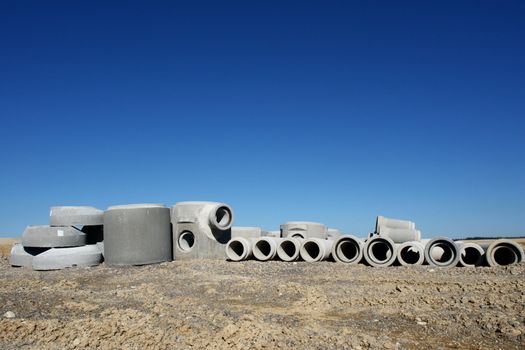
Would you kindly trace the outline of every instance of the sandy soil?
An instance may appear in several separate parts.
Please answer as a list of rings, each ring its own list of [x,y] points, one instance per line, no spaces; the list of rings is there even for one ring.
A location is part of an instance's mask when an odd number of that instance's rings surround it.
[[[521,349],[525,348],[525,263],[511,267],[438,269],[427,266],[417,267],[374,268],[363,266],[350,266],[327,262],[320,263],[248,262],[237,263],[217,261],[173,262],[141,267],[111,268],[104,265],[92,268],[75,268],[62,271],[38,272],[9,266],[6,258],[0,258],[0,317],[0,349],[67,349],[80,348],[169,349],[173,348],[216,349],[396,349],[452,348],[471,349],[486,348]],[[3,314],[12,311],[15,318],[8,318]]]

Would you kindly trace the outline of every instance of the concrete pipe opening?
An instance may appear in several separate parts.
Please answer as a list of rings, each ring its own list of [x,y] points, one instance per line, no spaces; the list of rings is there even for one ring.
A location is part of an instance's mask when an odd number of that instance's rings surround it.
[[[281,241],[277,249],[277,254],[280,259],[284,261],[294,261],[298,259],[300,251],[300,242],[296,239],[285,239]]]
[[[460,254],[459,265],[466,267],[473,267],[481,265],[483,261],[484,251],[478,244],[470,243],[460,244]]]
[[[193,247],[195,243],[195,237],[193,233],[189,231],[184,231],[179,235],[178,244],[179,248],[183,251],[190,251]]]
[[[274,258],[277,252],[277,241],[275,241],[275,238],[263,237],[255,241],[253,248],[253,254],[256,259],[261,261],[265,261],[270,260]]]
[[[377,236],[368,240],[365,246],[364,252],[365,260],[372,266],[378,267],[383,266],[389,266],[393,264],[396,258],[396,247],[394,243],[390,238],[382,237]]]
[[[292,238],[299,239],[305,239],[305,235],[301,233],[295,233],[291,235]]]
[[[333,246],[332,255],[335,261],[339,262],[352,264],[356,264],[360,262],[363,254],[362,243],[358,238],[351,236],[342,236],[335,241]]]
[[[226,254],[228,258],[233,261],[239,261],[246,260],[250,254],[247,240],[241,239],[234,239],[227,243],[226,250]]]
[[[520,244],[514,241],[507,239],[500,239],[491,243],[488,247],[486,253],[486,259],[489,266],[505,266],[514,264],[522,262],[524,259],[524,253],[523,249]]]
[[[397,259],[400,265],[404,266],[417,265],[422,265],[424,261],[424,247],[421,243],[417,242],[407,242],[398,246]]]
[[[320,258],[321,254],[321,249],[317,242],[313,241],[308,241],[303,244],[303,245],[301,249],[301,255],[305,261],[316,261]]]
[[[230,208],[226,206],[220,206],[215,210],[214,217],[214,225],[218,228],[222,230],[225,230],[231,227],[232,221],[233,216]]]
[[[433,239],[428,242],[425,248],[425,257],[428,263],[435,266],[442,267],[453,267],[457,265],[459,261],[460,257],[459,250],[458,246],[451,239],[444,237],[438,237]],[[439,251],[439,254],[435,253]]]

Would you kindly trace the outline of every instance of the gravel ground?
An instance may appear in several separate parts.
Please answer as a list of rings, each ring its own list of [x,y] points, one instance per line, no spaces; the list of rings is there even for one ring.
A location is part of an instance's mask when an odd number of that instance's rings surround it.
[[[2,282],[0,286],[0,349],[67,349],[80,348],[169,349],[173,348],[220,349],[367,349],[482,348],[525,349],[525,264],[508,267],[439,269],[427,266],[413,267],[375,268],[332,263],[234,262],[213,261],[173,262],[141,267],[111,268],[104,265],[92,268],[75,268],[62,271],[38,272],[9,266],[6,258],[0,258],[0,271]]]

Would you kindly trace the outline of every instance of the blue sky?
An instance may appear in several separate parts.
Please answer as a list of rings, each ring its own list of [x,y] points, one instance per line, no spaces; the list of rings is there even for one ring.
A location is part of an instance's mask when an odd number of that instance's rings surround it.
[[[521,1],[242,1],[238,2],[102,1],[1,1],[0,7],[0,235],[19,236],[27,224],[47,224],[50,205],[92,205],[103,209],[110,205],[147,202],[170,204],[185,200],[208,200],[228,202],[234,209],[237,225],[278,229],[280,223],[293,220],[319,221],[353,234],[364,235],[373,229],[376,215],[412,219],[426,236],[525,235],[525,3]]]

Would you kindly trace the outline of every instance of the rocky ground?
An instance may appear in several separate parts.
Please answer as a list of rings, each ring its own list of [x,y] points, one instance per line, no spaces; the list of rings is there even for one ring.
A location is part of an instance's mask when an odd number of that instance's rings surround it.
[[[75,268],[62,271],[42,272],[10,267],[6,258],[0,258],[0,349],[67,349],[80,348],[169,349],[173,348],[218,349],[232,348],[237,349],[411,349],[444,348],[479,349],[484,348],[525,349],[525,264],[510,267],[490,268],[452,268],[410,267],[376,268],[329,263],[233,262],[213,261],[173,262],[141,267],[111,268],[104,265],[92,268]]]

